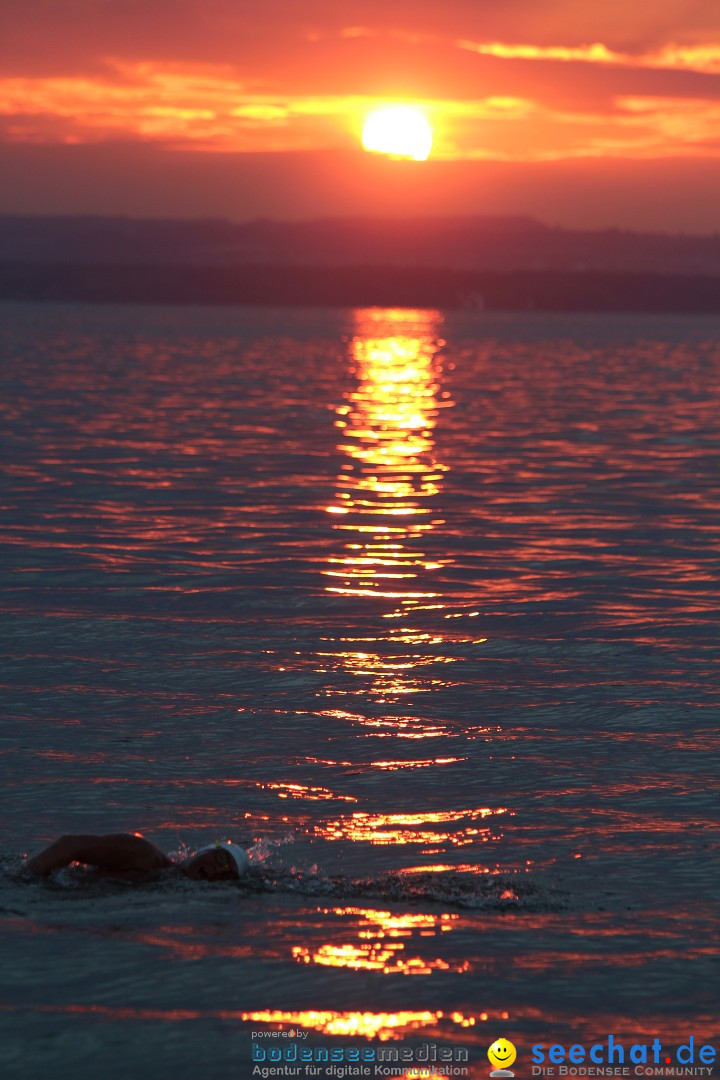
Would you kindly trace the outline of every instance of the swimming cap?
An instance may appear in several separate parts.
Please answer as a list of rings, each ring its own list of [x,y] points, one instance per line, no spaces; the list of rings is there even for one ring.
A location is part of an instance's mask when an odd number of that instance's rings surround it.
[[[239,876],[243,876],[249,870],[249,859],[246,852],[238,846],[228,841],[217,840],[213,844],[207,845],[196,852],[195,856],[203,854],[209,851],[220,849],[228,853],[235,863]]]

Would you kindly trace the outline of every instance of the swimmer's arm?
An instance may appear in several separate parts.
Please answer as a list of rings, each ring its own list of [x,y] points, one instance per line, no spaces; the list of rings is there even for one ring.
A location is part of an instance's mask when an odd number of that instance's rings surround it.
[[[47,876],[55,870],[75,862],[89,864],[109,873],[145,873],[170,866],[171,862],[161,851],[143,837],[129,834],[107,835],[66,835],[61,837],[42,852],[25,862],[23,869],[41,876]]]

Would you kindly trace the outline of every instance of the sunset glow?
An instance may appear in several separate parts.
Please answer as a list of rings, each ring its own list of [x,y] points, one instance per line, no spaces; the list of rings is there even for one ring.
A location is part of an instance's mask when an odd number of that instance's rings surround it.
[[[511,85],[499,69],[496,88],[484,95],[433,96],[426,103],[436,121],[434,132],[423,109],[402,105],[386,106],[370,95],[337,93],[249,92],[235,73],[217,65],[200,68],[108,60],[104,76],[0,77],[0,144],[67,145],[102,145],[119,138],[170,149],[231,153],[290,152],[349,148],[353,128],[360,124],[364,150],[414,160],[436,159],[446,161],[539,161],[615,155],[635,159],[720,156],[715,137],[720,123],[717,97],[701,93],[705,82],[697,82],[693,93],[672,94],[672,82],[688,70],[720,82],[720,47],[695,53],[683,49],[668,53],[661,77],[650,73],[647,93],[637,92],[638,79],[613,74],[616,69],[649,68],[662,66],[645,56],[626,68],[622,57],[595,46],[586,51],[457,42],[460,57],[470,51],[516,68]],[[597,72],[607,88],[583,101],[585,77],[597,83]],[[575,87],[566,86],[569,62],[578,66]],[[557,89],[551,90],[545,78],[554,73]]]
[[[0,53],[0,198],[10,212],[90,212],[231,217],[276,216],[289,205],[294,217],[340,214],[524,213],[567,224],[597,223],[716,230],[720,108],[720,19],[711,0],[689,6],[676,0],[660,0],[652,9],[564,4],[545,0],[519,16],[513,5],[397,5],[391,15],[381,4],[364,7],[361,24],[321,0],[297,8],[271,0],[250,19],[229,0],[217,0],[210,15],[197,0],[182,5],[169,26],[154,5],[128,5],[118,20],[101,4],[90,22],[80,14],[84,5],[37,5],[34,0],[7,13]],[[414,169],[411,162],[427,160],[428,168]]]

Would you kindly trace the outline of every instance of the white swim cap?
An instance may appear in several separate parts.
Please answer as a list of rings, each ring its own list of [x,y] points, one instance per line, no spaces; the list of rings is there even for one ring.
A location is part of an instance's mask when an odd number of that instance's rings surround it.
[[[227,840],[217,840],[213,844],[207,845],[196,852],[195,856],[220,849],[228,853],[235,862],[239,876],[243,876],[249,869],[249,859],[245,850]]]
[[[222,841],[219,846],[228,851],[235,861],[240,877],[249,871],[249,858],[245,850],[234,844],[229,841]]]

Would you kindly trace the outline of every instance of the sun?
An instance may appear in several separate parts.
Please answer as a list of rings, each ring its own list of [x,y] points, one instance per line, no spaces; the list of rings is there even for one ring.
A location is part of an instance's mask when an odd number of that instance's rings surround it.
[[[432,148],[433,136],[431,126],[422,111],[418,108],[401,105],[383,107],[373,112],[367,117],[362,134],[362,145],[368,151],[387,154],[399,158],[408,158],[419,161],[426,160]]]

